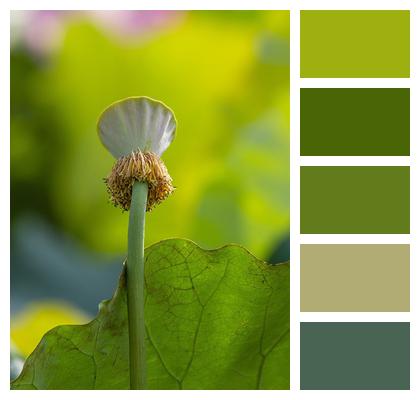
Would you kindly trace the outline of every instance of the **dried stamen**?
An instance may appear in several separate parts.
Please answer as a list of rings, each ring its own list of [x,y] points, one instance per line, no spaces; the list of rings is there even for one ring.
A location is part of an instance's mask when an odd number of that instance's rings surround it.
[[[114,165],[110,174],[105,180],[110,198],[114,205],[120,207],[124,210],[129,210],[131,202],[132,190],[132,186],[135,181],[146,182],[148,186],[147,211],[149,211],[155,206],[167,198],[173,191],[172,179],[169,174],[166,167],[161,159],[155,154],[151,152],[142,152],[138,150],[129,155],[119,158]]]

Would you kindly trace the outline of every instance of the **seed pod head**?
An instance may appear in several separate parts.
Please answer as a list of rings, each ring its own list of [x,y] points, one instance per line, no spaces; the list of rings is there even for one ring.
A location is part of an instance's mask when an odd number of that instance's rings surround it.
[[[131,154],[133,151],[152,152],[160,157],[165,150],[169,147],[175,136],[176,126],[176,119],[171,109],[161,102],[152,99],[147,97],[131,97],[116,102],[112,104],[103,112],[99,118],[97,126],[99,136],[102,143],[116,159]]]
[[[147,182],[148,186],[148,196],[147,211],[151,210],[154,206],[162,201],[174,190],[171,178],[163,162],[160,157],[174,139],[176,127],[176,120],[172,111],[161,102],[145,97],[132,97],[117,102],[108,107],[100,116],[97,126],[99,136],[102,143],[117,160],[110,174],[105,180],[111,201],[124,210],[129,210],[131,202],[132,187],[135,181]]]

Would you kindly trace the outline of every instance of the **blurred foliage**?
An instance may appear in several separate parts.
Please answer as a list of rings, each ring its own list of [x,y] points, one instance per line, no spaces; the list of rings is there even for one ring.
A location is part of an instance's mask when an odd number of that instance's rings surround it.
[[[287,234],[289,217],[289,13],[285,11],[269,11],[215,12],[181,12],[159,29],[126,39],[112,34],[82,14],[67,23],[61,45],[48,57],[35,57],[21,45],[13,48],[11,56],[11,143],[12,217],[14,221],[26,211],[37,211],[92,250],[109,253],[123,253],[126,247],[127,216],[110,206],[102,179],[110,171],[113,160],[100,143],[95,131],[96,120],[101,111],[111,102],[127,96],[146,95],[163,101],[174,110],[179,124],[177,138],[163,157],[178,189],[167,201],[147,216],[147,245],[168,237],[187,237],[205,247],[220,246],[227,242],[238,242],[263,259],[268,257],[281,237]]]
[[[110,259],[88,251],[73,240],[46,223],[42,218],[20,218],[14,226],[11,237],[11,312],[12,316],[11,327],[11,336],[17,349],[25,356],[32,352],[44,333],[57,324],[70,323],[83,323],[87,315],[91,316],[97,314],[97,304],[111,295],[121,270],[123,255]],[[12,365],[19,366],[19,358],[14,357]]]
[[[23,356],[28,356],[35,348],[41,339],[45,332],[58,325],[69,324],[80,324],[88,322],[88,317],[70,305],[63,303],[59,303],[52,301],[44,301],[42,302],[34,302],[22,312],[14,317],[11,327],[11,338],[14,344]]]
[[[82,246],[40,218],[31,218],[27,216],[18,221],[14,226],[11,237],[11,314],[20,313],[26,305],[34,301],[38,302],[47,299],[57,299],[78,308],[91,315],[97,314],[97,303],[110,296],[120,273],[122,263],[125,257],[121,255],[111,258],[88,251]]]

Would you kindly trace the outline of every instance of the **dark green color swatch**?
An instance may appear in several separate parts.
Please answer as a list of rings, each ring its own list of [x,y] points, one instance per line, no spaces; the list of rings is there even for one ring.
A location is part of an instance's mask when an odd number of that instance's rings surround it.
[[[318,88],[303,88],[300,93],[300,151],[302,156],[408,156],[410,152],[410,88],[334,88],[330,89]]]
[[[359,166],[310,167],[304,166],[301,170],[301,205],[301,234],[326,234],[330,233],[347,234],[380,234],[384,233],[406,234],[410,233],[410,167],[402,166],[383,167]]]
[[[300,334],[301,348],[300,346],[301,389],[348,390],[364,390],[369,389],[376,390],[408,390],[410,386],[410,324],[405,322],[379,322],[373,323],[357,322],[311,323],[301,323]]]
[[[336,78],[340,77],[357,78],[404,78],[410,76],[410,12],[406,10],[302,10],[300,16],[301,78]]]

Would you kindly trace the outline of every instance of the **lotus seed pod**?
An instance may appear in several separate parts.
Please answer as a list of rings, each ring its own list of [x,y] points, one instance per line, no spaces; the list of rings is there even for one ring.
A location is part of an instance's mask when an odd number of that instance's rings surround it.
[[[160,157],[165,150],[169,147],[175,136],[176,126],[176,120],[174,114],[167,106],[160,102],[146,97],[131,97],[114,103],[107,108],[100,116],[97,125],[99,136],[103,144],[116,159],[131,154],[133,151],[152,152]]]
[[[110,174],[105,180],[110,198],[113,204],[120,207],[124,210],[129,210],[131,204],[132,188],[135,181],[146,182],[148,186],[147,210],[149,211],[172,193],[174,189],[171,178],[160,156],[168,147],[175,137],[176,120],[172,111],[161,102],[145,97],[132,97],[117,102],[108,107],[101,115],[98,121],[98,133],[102,143],[117,160]]]

